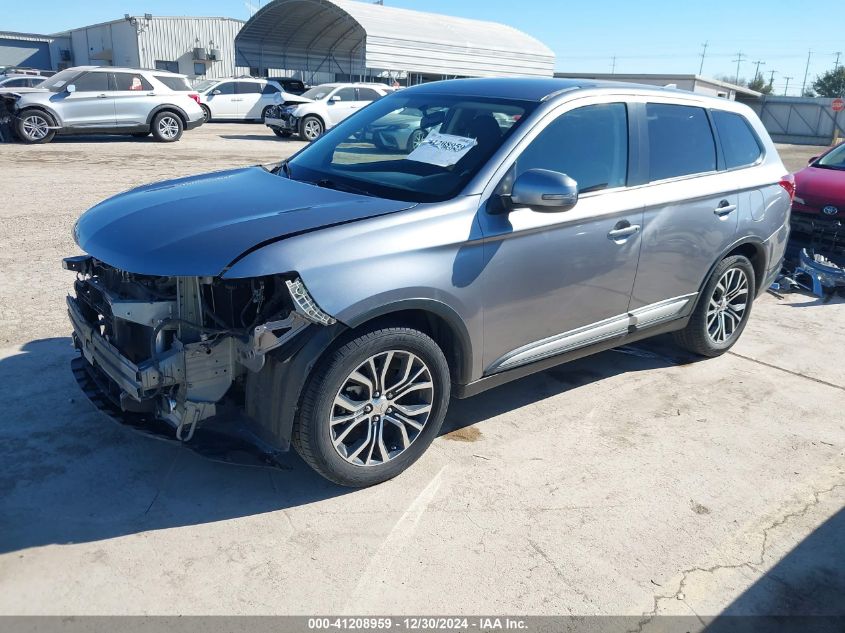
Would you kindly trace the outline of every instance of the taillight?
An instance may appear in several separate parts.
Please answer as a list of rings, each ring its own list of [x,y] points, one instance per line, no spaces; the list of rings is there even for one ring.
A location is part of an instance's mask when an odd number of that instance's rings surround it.
[[[195,93],[189,93],[188,96],[192,99],[199,105],[200,103],[200,98],[199,94]]]
[[[793,201],[795,196],[796,190],[795,180],[793,174],[787,174],[780,180],[778,184],[787,192],[790,198],[790,201]]]

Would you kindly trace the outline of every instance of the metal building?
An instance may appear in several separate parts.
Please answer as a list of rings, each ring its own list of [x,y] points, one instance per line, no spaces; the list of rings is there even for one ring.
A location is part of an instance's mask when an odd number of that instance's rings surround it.
[[[14,32],[0,32],[0,67],[7,66],[34,68],[41,70],[56,70],[66,67],[70,58],[69,39],[61,35],[54,36]]]
[[[738,98],[753,99],[759,98],[762,94],[746,87],[711,78],[690,74],[633,74],[601,73],[575,73],[557,72],[554,76],[562,78],[587,79],[614,81],[660,86],[664,87],[671,86],[679,89],[706,95],[734,100]]]
[[[453,17],[349,0],[273,0],[257,12],[244,26],[235,40],[237,66],[252,75],[295,75],[312,84],[338,80],[392,78],[410,84],[437,79],[460,77],[501,76],[552,76],[554,67],[554,53],[541,42],[512,27],[497,23]]]
[[[184,74],[193,80],[231,76],[235,74],[234,57],[234,39],[244,23],[236,19],[220,17],[161,17],[148,14],[144,16],[126,16],[122,19],[71,30],[66,35],[71,39],[72,65],[105,65],[163,69]]]

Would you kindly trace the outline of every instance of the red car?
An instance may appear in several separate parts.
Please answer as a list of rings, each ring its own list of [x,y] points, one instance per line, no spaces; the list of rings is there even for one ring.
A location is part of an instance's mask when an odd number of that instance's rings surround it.
[[[845,143],[841,143],[818,157],[812,159],[807,167],[794,174],[796,189],[793,205],[792,224],[793,235],[799,239],[806,235],[816,246],[831,249],[834,254],[845,254]]]

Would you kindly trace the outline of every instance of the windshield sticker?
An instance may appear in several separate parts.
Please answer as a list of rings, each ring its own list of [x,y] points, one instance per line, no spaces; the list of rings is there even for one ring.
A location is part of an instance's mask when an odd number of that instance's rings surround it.
[[[426,163],[443,167],[450,167],[454,165],[478,144],[476,139],[431,131],[426,137],[421,144],[405,157],[409,160]]]

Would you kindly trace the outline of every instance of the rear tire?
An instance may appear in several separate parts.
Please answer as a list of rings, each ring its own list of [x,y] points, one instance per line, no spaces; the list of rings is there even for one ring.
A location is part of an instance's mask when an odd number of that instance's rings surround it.
[[[15,121],[15,133],[22,142],[29,144],[41,144],[48,143],[56,136],[56,129],[50,129],[56,127],[56,122],[51,115],[39,110],[31,109],[22,112]]]
[[[173,142],[178,141],[181,137],[184,129],[184,125],[180,117],[174,113],[169,111],[165,111],[157,114],[153,119],[151,127],[151,131],[154,138],[160,142]]]
[[[716,357],[728,351],[740,337],[749,319],[754,298],[756,294],[754,269],[750,261],[744,256],[739,255],[726,258],[717,265],[700,296],[686,328],[675,333],[674,337],[678,345],[693,353],[708,357]]]
[[[409,328],[395,327],[366,332],[327,354],[316,366],[305,387],[298,415],[293,428],[293,445],[305,461],[322,476],[340,485],[354,487],[370,486],[395,477],[418,459],[438,434],[448,407],[450,392],[450,376],[447,362],[440,347],[426,334]]]

